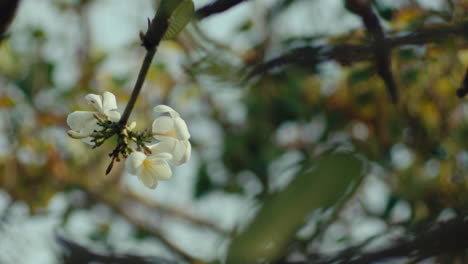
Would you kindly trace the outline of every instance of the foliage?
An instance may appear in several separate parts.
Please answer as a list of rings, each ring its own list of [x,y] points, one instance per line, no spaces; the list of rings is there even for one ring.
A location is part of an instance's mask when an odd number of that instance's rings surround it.
[[[468,210],[468,116],[466,99],[457,97],[457,89],[463,88],[468,58],[466,39],[468,2],[462,0],[444,1],[439,9],[430,9],[411,1],[402,5],[386,5],[387,1],[342,1],[341,13],[358,18],[362,26],[340,34],[288,35],[276,27],[291,10],[317,7],[322,1],[284,0],[265,5],[252,1],[217,1],[198,9],[194,17],[191,1],[181,1],[171,19],[177,23],[165,37],[152,64],[132,114],[142,130],[148,127],[152,108],[158,104],[169,104],[182,113],[191,131],[194,157],[189,168],[194,171],[191,204],[202,204],[208,196],[219,193],[249,199],[258,206],[238,214],[243,218],[227,228],[187,207],[182,209],[147,197],[132,190],[120,163],[116,164],[109,176],[104,176],[115,141],[112,137],[99,148],[92,150],[84,143],[67,138],[66,114],[83,107],[83,94],[112,91],[120,101],[129,101],[132,86],[139,72],[137,66],[144,58],[142,43],[148,49],[151,25],[145,34],[134,32],[134,41],[124,48],[131,59],[120,63],[132,65],[126,71],[118,73],[106,69],[116,55],[113,51],[99,49],[92,37],[88,12],[97,1],[50,1],[55,8],[77,19],[80,31],[73,36],[78,46],[64,47],[77,69],[62,73],[67,58],[48,54],[58,39],[39,24],[15,31],[14,22],[9,36],[0,43],[0,187],[11,199],[10,208],[21,201],[28,205],[32,218],[44,211],[54,197],[80,192],[85,198],[79,202],[68,202],[61,218],[64,230],[79,209],[91,212],[102,204],[111,210],[113,215],[126,220],[135,230],[134,241],[157,239],[173,259],[193,263],[226,262],[304,263],[343,263],[372,250],[391,250],[394,238],[420,250],[414,254],[405,249],[401,255],[373,254],[365,263],[396,257],[412,263],[429,258],[435,263],[464,263],[467,259],[465,243],[452,244],[433,254],[434,245],[425,246],[418,238],[445,241],[441,233],[455,234],[467,231],[466,217]],[[196,230],[206,230],[218,234],[226,252],[206,257],[185,249],[177,239],[169,239],[164,231],[169,225],[150,220],[153,214],[170,216],[175,221],[186,221]],[[203,26],[208,19],[225,16],[235,6],[249,5],[263,10],[239,17],[235,35],[248,44],[241,48],[212,39]],[[59,237],[60,244],[69,250],[86,248]],[[380,229],[370,235],[365,234],[366,223],[378,223]],[[365,16],[374,10],[372,16],[385,28],[375,29]],[[106,231],[94,237],[98,245],[109,243]],[[89,245],[90,251],[82,255],[106,259],[105,254],[96,253]],[[138,257],[135,252],[118,252],[115,258]],[[373,8],[363,10],[351,5],[371,3]],[[440,225],[442,229],[425,236],[430,227]],[[4,210],[4,219],[8,219],[8,210]],[[181,31],[191,18],[193,22]],[[456,219],[444,225],[447,218]],[[147,22],[143,15],[140,26]],[[222,215],[222,207],[214,211]],[[376,43],[386,47],[376,49]],[[146,208],[143,213],[134,208]]]

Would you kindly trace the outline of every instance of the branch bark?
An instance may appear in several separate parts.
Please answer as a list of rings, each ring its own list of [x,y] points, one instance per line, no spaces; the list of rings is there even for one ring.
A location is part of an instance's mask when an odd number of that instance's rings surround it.
[[[55,238],[60,245],[66,250],[66,254],[64,254],[63,259],[63,264],[76,264],[89,263],[116,264],[124,264],[128,263],[137,264],[150,264],[154,263],[163,264],[176,264],[176,262],[168,260],[158,257],[144,257],[135,255],[127,254],[110,254],[98,253],[62,236],[56,232]]]
[[[325,61],[334,60],[344,65],[348,65],[357,62],[375,60],[375,52],[371,45],[338,44],[336,45],[329,45],[307,46],[301,47],[287,53],[255,66],[250,72],[247,77],[248,78],[258,75],[277,67],[296,64],[311,67]],[[385,39],[390,50],[391,49],[407,45],[423,45],[449,38],[466,38],[468,30],[468,22],[465,21],[457,24],[439,25],[429,26],[413,32],[409,32],[405,34],[400,33],[395,36],[390,36]]]
[[[147,51],[138,75],[138,77],[134,87],[129,101],[123,113],[119,122],[122,127],[126,124],[133,109],[139,94],[142,88],[145,79],[157,49],[157,48],[169,26],[169,22],[168,20],[172,12],[171,8],[176,8],[169,5],[164,5],[165,1],[162,1],[159,7],[155,16],[152,20],[148,22],[148,28],[145,34],[140,31],[140,37],[142,41],[142,45],[146,48]]]
[[[136,201],[145,206],[154,210],[162,212],[172,216],[177,217],[195,225],[206,228],[213,231],[226,236],[229,236],[233,233],[225,230],[215,224],[189,214],[181,210],[161,204],[154,201],[150,201],[133,192],[129,191],[122,191],[128,198]]]
[[[199,19],[202,19],[215,14],[223,12],[247,0],[218,0],[206,5],[202,7],[196,11],[196,14]]]
[[[462,252],[468,248],[468,217],[461,216],[445,222],[440,223],[436,226],[411,239],[401,239],[390,246],[376,251],[367,253],[359,252],[359,249],[353,250],[351,255],[349,250],[344,250],[343,253],[325,260],[296,262],[278,262],[276,263],[291,264],[355,264],[378,263],[389,260],[406,257],[407,258],[416,258],[421,260],[437,256],[448,253]]]
[[[393,103],[398,102],[398,92],[391,68],[391,50],[387,41],[386,42],[386,37],[378,16],[373,10],[369,0],[345,0],[346,6],[350,11],[360,16],[366,29],[372,40],[372,47],[374,51],[374,56],[377,72],[385,83]]]
[[[162,231],[158,229],[150,228],[147,224],[128,212],[117,202],[109,198],[87,189],[83,189],[91,198],[108,206],[116,213],[124,218],[130,222],[134,226],[141,231],[147,233],[156,238],[164,244],[168,249],[176,254],[189,263],[201,263],[201,261],[193,257],[178,246],[170,241],[163,233]]]
[[[7,0],[5,1],[0,1],[0,42],[2,39],[2,35],[7,31],[9,26],[15,15],[18,6],[20,1],[18,0]]]

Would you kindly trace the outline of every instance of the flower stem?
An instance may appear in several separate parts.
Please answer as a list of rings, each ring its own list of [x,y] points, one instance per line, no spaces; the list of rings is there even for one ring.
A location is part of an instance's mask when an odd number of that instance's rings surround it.
[[[151,48],[153,49],[148,50],[143,61],[140,71],[129,101],[127,104],[123,114],[119,122],[122,126],[122,127],[126,124],[133,109],[144,82],[145,79],[152,62],[152,60],[156,52],[156,47]]]
[[[146,48],[147,52],[144,59],[129,101],[119,122],[122,128],[125,126],[134,107],[139,94],[142,88],[145,79],[155,54],[158,46],[162,39],[169,25],[169,17],[173,10],[171,5],[166,3],[171,3],[172,0],[166,0],[162,1],[154,18],[148,22],[148,28],[145,34],[140,31],[140,37],[142,41],[142,45]],[[167,4],[172,8],[166,8]]]

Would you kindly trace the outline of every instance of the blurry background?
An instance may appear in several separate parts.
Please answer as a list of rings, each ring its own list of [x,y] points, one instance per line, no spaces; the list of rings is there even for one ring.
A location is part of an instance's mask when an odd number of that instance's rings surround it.
[[[305,64],[278,68],[259,74],[247,83],[239,82],[247,69],[298,47],[346,43],[368,44],[360,18],[346,9],[342,0],[258,0],[246,1],[227,11],[190,24],[176,39],[162,43],[148,75],[144,88],[130,119],[136,120],[138,129],[150,128],[153,117],[152,108],[159,104],[168,104],[179,112],[186,121],[192,134],[193,156],[187,164],[174,169],[173,179],[159,184],[156,190],[148,190],[134,177],[123,173],[123,162],[116,165],[110,175],[104,175],[113,145],[111,141],[94,150],[82,142],[67,137],[66,115],[76,110],[91,110],[84,100],[85,94],[109,91],[116,95],[121,112],[128,100],[145,52],[140,43],[138,32],[146,29],[147,17],[154,17],[156,3],[150,0],[22,0],[7,37],[0,45],[0,263],[62,263],[66,251],[53,237],[58,234],[100,254],[128,254],[159,257],[171,260],[184,258],[184,254],[205,261],[223,260],[233,233],[241,230],[255,214],[264,198],[283,189],[305,162],[332,148],[354,150],[368,161],[366,175],[356,191],[333,214],[314,211],[284,255],[291,259],[305,259],[313,255],[331,254],[368,240],[372,248],[387,244],[394,237],[413,231],[424,225],[466,214],[468,201],[467,183],[468,161],[468,102],[456,97],[455,91],[461,85],[468,61],[467,43],[460,35],[425,45],[406,45],[393,50],[392,57],[395,77],[402,98],[398,106],[392,104],[372,62],[348,64],[329,61],[316,65]],[[375,0],[374,5],[389,33],[400,34],[439,24],[459,23],[467,16],[468,2],[459,0],[395,1]],[[193,0],[197,9],[212,1]]]

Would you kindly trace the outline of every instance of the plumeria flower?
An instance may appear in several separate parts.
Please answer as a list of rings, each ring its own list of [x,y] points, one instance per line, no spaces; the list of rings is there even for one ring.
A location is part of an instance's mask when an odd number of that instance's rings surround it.
[[[96,114],[99,118],[108,119],[113,122],[117,122],[120,118],[120,114],[117,110],[117,105],[115,96],[109,92],[104,92],[102,96],[95,94],[88,94],[85,98],[88,103],[94,106],[97,111],[94,112],[90,111],[76,111],[68,115],[67,119],[67,123],[72,130],[68,131],[69,135],[74,138],[80,138],[86,143],[92,145],[91,138],[89,137],[94,131],[98,131],[102,128],[97,124]]]
[[[172,155],[168,153],[160,153],[148,156],[141,152],[132,152],[127,158],[125,162],[125,166],[128,173],[132,174],[137,176],[142,183],[149,188],[155,189],[159,180],[166,180],[170,179],[172,175],[172,171],[166,160],[171,160]]]
[[[153,137],[159,141],[158,143],[150,147],[153,153],[159,153],[166,152],[171,154],[172,156],[171,162],[178,166],[188,161],[191,153],[191,145],[189,141],[190,135],[186,123],[175,110],[168,106],[164,105],[159,105],[154,108],[154,112],[161,115],[155,119],[152,125],[152,131]]]

